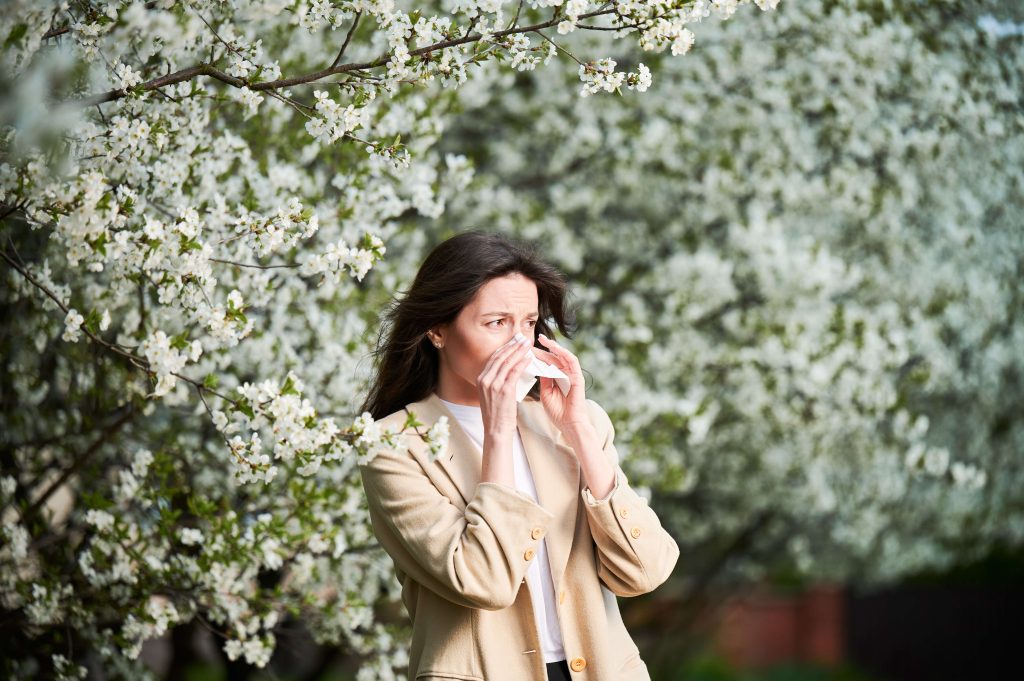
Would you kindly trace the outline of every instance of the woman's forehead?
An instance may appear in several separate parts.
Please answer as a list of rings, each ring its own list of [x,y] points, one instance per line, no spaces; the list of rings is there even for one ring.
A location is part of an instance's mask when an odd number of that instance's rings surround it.
[[[521,276],[507,276],[492,279],[484,284],[467,306],[472,308],[475,314],[501,313],[512,314],[531,314],[537,312],[538,294],[536,284],[528,278]]]

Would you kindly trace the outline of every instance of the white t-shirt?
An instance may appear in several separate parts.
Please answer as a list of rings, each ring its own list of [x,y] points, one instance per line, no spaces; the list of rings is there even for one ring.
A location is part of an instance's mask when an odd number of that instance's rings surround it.
[[[545,663],[566,659],[559,624],[546,543],[546,537],[542,537],[535,556],[528,567],[526,576]],[[513,463],[515,488],[539,503],[538,496],[518,427],[513,440]],[[458,420],[459,424],[479,449],[481,458],[484,435],[481,407],[457,404],[441,400]]]

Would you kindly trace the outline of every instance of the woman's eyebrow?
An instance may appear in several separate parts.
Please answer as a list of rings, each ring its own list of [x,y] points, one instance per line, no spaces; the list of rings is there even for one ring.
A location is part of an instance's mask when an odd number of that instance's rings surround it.
[[[480,316],[490,316],[494,315],[499,316],[510,316],[513,314],[507,311],[496,311],[484,313]],[[528,314],[527,316],[539,316],[539,312],[534,311]]]

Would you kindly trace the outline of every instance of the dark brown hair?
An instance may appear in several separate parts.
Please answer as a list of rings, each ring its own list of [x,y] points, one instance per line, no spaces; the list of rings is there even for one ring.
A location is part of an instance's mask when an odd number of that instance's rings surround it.
[[[538,289],[539,317],[535,326],[537,332],[552,338],[550,322],[554,323],[564,336],[571,337],[576,325],[575,314],[567,305],[567,284],[564,276],[554,267],[541,259],[533,245],[498,234],[468,229],[438,244],[424,260],[410,288],[401,299],[395,298],[386,312],[374,352],[376,370],[360,412],[368,411],[377,420],[428,396],[435,389],[439,377],[440,355],[425,334],[436,325],[452,322],[488,280],[517,272],[533,281]],[[539,400],[539,381],[527,395]]]

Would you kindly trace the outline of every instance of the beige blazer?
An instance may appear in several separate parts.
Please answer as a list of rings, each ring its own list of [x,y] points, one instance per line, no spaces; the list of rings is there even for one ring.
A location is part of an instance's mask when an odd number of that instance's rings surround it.
[[[413,630],[409,659],[409,680],[456,679],[467,681],[546,681],[546,671],[525,574],[543,536],[546,540],[566,660],[575,681],[649,681],[650,675],[620,617],[616,596],[634,596],[652,591],[669,577],[680,551],[647,502],[630,487],[613,444],[614,428],[604,408],[587,398],[589,414],[603,443],[603,452],[616,467],[616,487],[606,500],[595,500],[584,480],[576,455],[546,414],[542,404],[530,396],[518,404],[518,424],[540,503],[515,489],[498,483],[480,481],[482,459],[478,448],[434,393],[382,419],[383,425],[401,429],[410,410],[424,426],[417,430],[423,434],[441,415],[447,416],[450,432],[448,450],[432,463],[423,439],[412,432],[401,449],[384,450],[360,468],[374,533],[393,561]]]

